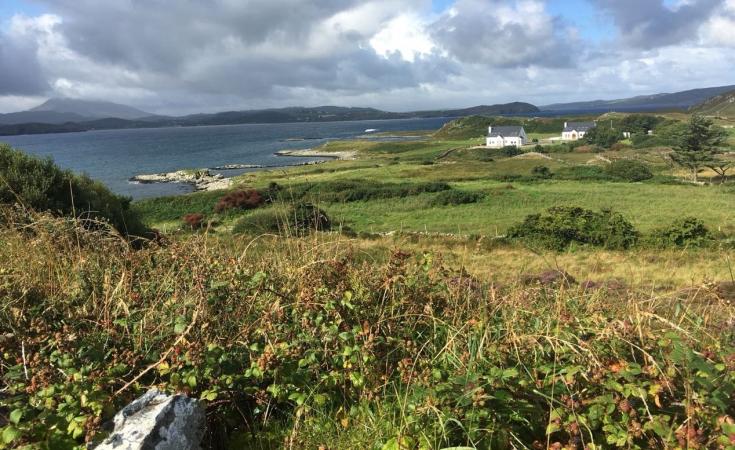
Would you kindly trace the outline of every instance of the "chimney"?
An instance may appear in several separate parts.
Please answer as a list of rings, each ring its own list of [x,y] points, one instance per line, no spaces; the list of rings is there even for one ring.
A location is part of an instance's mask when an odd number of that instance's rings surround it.
[[[564,122],[564,128],[567,128],[568,124],[567,122]]]
[[[488,134],[492,134],[492,128],[494,127],[490,126],[488,132]]]

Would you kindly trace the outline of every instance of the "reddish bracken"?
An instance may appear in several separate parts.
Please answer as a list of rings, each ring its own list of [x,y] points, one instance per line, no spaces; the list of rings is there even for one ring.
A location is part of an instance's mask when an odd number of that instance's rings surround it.
[[[203,225],[204,219],[204,215],[200,213],[191,213],[185,215],[182,219],[185,224],[193,230],[201,228]]]
[[[251,189],[246,190],[239,190],[231,192],[221,197],[215,207],[215,212],[223,212],[232,209],[253,209],[262,205],[265,200],[257,190]]]

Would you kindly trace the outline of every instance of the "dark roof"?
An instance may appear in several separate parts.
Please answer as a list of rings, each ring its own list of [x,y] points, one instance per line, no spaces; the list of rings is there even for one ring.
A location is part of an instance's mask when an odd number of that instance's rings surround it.
[[[497,127],[493,126],[489,135],[489,137],[520,137],[523,130],[523,126],[499,126]]]
[[[596,127],[596,122],[568,122],[564,128],[564,132],[570,132],[574,131],[581,132],[586,132],[591,129]]]

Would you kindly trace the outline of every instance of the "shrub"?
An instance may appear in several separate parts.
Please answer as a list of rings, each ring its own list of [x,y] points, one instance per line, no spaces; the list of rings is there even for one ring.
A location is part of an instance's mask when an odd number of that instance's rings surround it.
[[[610,249],[626,249],[634,245],[638,238],[638,233],[630,222],[621,215],[608,210],[596,212],[578,207],[556,207],[548,209],[545,214],[536,214],[527,216],[523,222],[512,227],[508,233],[508,238],[519,239],[547,248],[557,250],[563,250],[573,243],[585,244]]]
[[[69,171],[63,170],[56,166],[50,158],[41,159],[27,155],[6,145],[0,144],[0,203],[20,203],[27,207],[39,211],[49,211],[56,214],[69,215],[74,214],[85,221],[86,226],[94,227],[97,220],[107,221],[121,233],[142,235],[148,231],[130,207],[131,199],[114,194],[102,184],[84,175],[77,175]]]
[[[475,203],[482,199],[484,195],[480,193],[457,190],[442,191],[431,200],[430,205],[435,207],[440,206],[452,206]]]
[[[331,220],[325,212],[314,205],[310,203],[301,203],[294,206],[291,210],[288,217],[289,225],[299,231],[309,231],[313,230],[320,231],[326,231],[331,229]]]
[[[596,145],[605,148],[609,148],[623,138],[622,133],[609,127],[600,125],[588,131],[585,135],[584,140],[586,143]]]
[[[535,177],[545,179],[551,178],[553,175],[551,171],[547,166],[539,165],[533,168],[531,173]]]
[[[219,213],[232,209],[253,209],[262,205],[265,201],[259,192],[253,189],[249,189],[247,190],[238,190],[229,193],[220,198],[215,207],[214,210]]]
[[[625,159],[623,160],[618,160],[613,162],[605,168],[605,172],[612,177],[631,182],[636,182],[646,180],[653,178],[653,174],[648,166],[638,161]]]
[[[241,219],[235,224],[232,231],[237,234],[261,234],[266,233],[297,234],[312,231],[327,231],[331,229],[331,219],[324,211],[309,203],[300,203],[286,210],[272,209],[256,211]]]
[[[664,247],[699,247],[711,241],[712,237],[710,232],[702,221],[694,217],[685,217],[675,221],[668,226],[654,231],[652,235],[652,244]]]
[[[555,176],[561,179],[570,180],[591,181],[589,180],[600,181],[611,180],[612,178],[602,167],[591,165],[586,165],[580,166],[565,167],[558,170]]]
[[[200,213],[190,213],[185,215],[184,215],[182,219],[185,225],[189,227],[191,230],[195,230],[200,229],[203,225],[205,216]]]
[[[524,153],[521,149],[515,146],[506,146],[501,149],[500,148],[500,153],[504,156],[508,157],[512,157],[520,155]]]

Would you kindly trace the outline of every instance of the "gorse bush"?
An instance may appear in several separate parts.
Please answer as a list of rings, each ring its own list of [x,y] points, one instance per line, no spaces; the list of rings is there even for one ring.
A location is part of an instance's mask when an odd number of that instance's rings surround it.
[[[655,245],[663,247],[699,247],[711,242],[713,238],[710,232],[702,221],[694,217],[685,217],[677,220],[668,226],[654,231],[651,237],[651,242]]]
[[[431,207],[453,206],[476,203],[481,200],[484,196],[483,194],[476,192],[471,192],[456,190],[442,191],[434,197],[429,203]]]
[[[120,408],[154,385],[168,392],[184,392],[206,402],[208,426],[204,448],[448,448],[582,448],[727,448],[735,437],[735,353],[732,326],[735,307],[723,301],[680,303],[673,297],[651,299],[649,291],[614,298],[571,287],[498,287],[441,264],[431,254],[413,255],[394,250],[383,261],[359,261],[353,248],[301,239],[219,240],[202,235],[133,253],[119,241],[79,229],[86,246],[45,234],[59,226],[38,226],[31,246],[26,232],[0,228],[4,308],[0,308],[1,446],[82,449],[105,435],[102,425]]]
[[[131,199],[113,194],[102,184],[91,179],[85,175],[76,175],[69,171],[62,170],[49,159],[40,159],[27,155],[4,144],[0,144],[0,203],[19,203],[29,208],[39,211],[49,211],[66,215],[74,214],[81,219],[88,220],[88,225],[93,226],[95,221],[102,220],[107,221],[123,234],[143,235],[147,230],[130,207]]]
[[[265,200],[261,194],[255,189],[249,189],[245,190],[237,190],[226,194],[220,198],[215,206],[214,210],[219,213],[233,209],[253,209],[258,207],[265,203]]]
[[[607,210],[597,212],[577,207],[565,207],[561,206],[548,209],[544,214],[535,214],[527,216],[522,223],[512,226],[508,233],[509,238],[522,240],[528,244],[556,250],[564,250],[573,243],[588,245],[610,249],[626,249],[632,246],[637,242],[639,235],[632,224],[620,214]]]
[[[614,161],[605,168],[605,172],[612,177],[622,180],[632,182],[637,182],[647,180],[653,178],[653,174],[649,168],[644,164],[638,161],[626,159]]]

